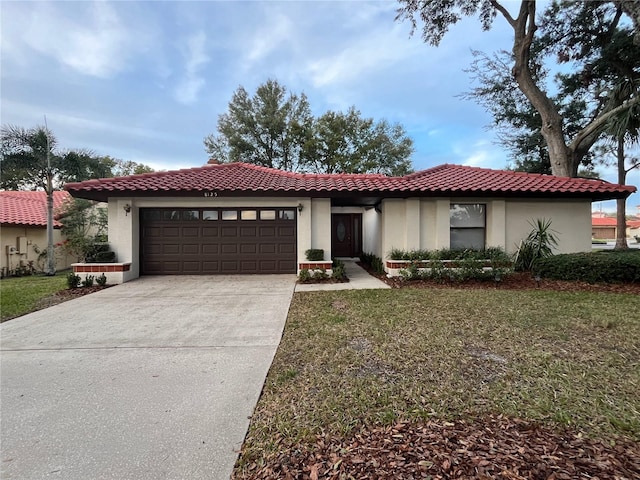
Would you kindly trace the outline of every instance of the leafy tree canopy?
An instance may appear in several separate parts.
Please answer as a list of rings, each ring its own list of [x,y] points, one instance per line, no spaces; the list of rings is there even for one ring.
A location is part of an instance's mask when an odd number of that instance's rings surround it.
[[[51,132],[40,126],[27,129],[13,125],[2,126],[2,141],[0,149],[0,188],[8,190],[48,190],[49,161],[51,169],[51,188],[60,189],[64,183],[153,171],[150,167],[134,162],[98,156],[87,150],[77,150],[59,151],[57,139]]]
[[[466,16],[478,16],[484,29],[489,29],[497,15],[501,17],[513,28],[514,39],[510,50],[491,55],[481,55],[472,67],[482,87],[470,93],[494,114],[495,123],[500,127],[509,123],[516,128],[498,132],[505,141],[514,143],[513,154],[546,155],[552,173],[561,176],[576,176],[580,165],[590,165],[592,148],[614,118],[640,103],[638,92],[638,48],[632,44],[638,33],[637,12],[625,2],[577,2],[569,1],[555,2],[536,19],[536,0],[521,0],[516,16],[508,11],[514,5],[496,0],[399,0],[398,19],[410,21],[415,30],[421,24],[423,40],[437,46],[450,27]],[[550,69],[563,71],[562,64],[570,65],[572,73],[555,75],[553,84],[548,83]],[[636,30],[621,19],[627,14]],[[531,162],[533,157],[525,156],[522,161]]]
[[[381,173],[391,175],[403,175],[412,171],[410,157],[413,152],[413,143],[400,124],[391,124],[385,120],[377,122],[370,118],[364,118],[354,106],[345,113],[329,111],[318,117],[313,116],[306,96],[292,93],[275,80],[269,80],[257,88],[256,93],[251,97],[242,86],[237,89],[229,103],[227,112],[218,117],[218,133],[207,136],[204,141],[206,151],[217,160],[225,162],[241,161],[284,170],[325,173]]]

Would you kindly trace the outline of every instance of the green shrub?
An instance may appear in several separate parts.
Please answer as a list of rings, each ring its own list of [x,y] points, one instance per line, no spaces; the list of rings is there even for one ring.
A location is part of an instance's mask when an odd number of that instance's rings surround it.
[[[69,289],[74,289],[79,287],[81,282],[81,277],[72,272],[71,272],[67,275],[66,279],[67,281],[67,285]]]
[[[360,261],[370,266],[373,271],[377,273],[382,274],[385,272],[383,260],[379,257],[372,253],[365,253],[360,254]]]
[[[93,286],[94,282],[94,276],[92,275],[86,275],[85,278],[81,283],[83,287],[89,287]]]
[[[553,249],[558,246],[558,241],[556,237],[557,232],[551,229],[551,220],[545,219],[538,219],[534,222],[528,222],[533,228],[525,239],[522,240],[515,257],[514,265],[515,271],[532,271],[536,262],[542,259],[547,258],[553,255]]]
[[[324,280],[328,278],[329,278],[329,276],[326,272],[326,268],[319,268],[321,269],[316,269],[313,271],[312,278],[314,280]]]
[[[534,272],[544,278],[560,280],[581,281],[592,283],[629,283],[640,282],[640,251],[606,251],[586,253],[562,254],[535,261]]]
[[[345,265],[343,261],[334,258],[332,268],[332,278],[342,281],[346,280],[347,276],[346,275]]]
[[[108,243],[95,243],[87,247],[87,252],[85,258],[85,263],[111,263],[115,262],[116,257],[115,252],[111,251]]]
[[[298,277],[300,282],[304,283],[310,281],[312,277],[309,269],[304,268],[300,270]]]
[[[305,251],[306,260],[311,261],[323,261],[324,259],[324,250],[322,249],[309,249]]]
[[[107,278],[105,274],[103,273],[95,279],[97,285],[100,286],[105,286],[107,282]]]

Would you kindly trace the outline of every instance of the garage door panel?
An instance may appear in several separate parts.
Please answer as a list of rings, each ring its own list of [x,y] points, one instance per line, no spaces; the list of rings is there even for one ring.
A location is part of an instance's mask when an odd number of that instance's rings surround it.
[[[221,228],[221,236],[224,237],[237,237],[238,235],[238,231],[237,227],[233,226],[227,226]]]
[[[295,228],[292,226],[280,226],[282,227],[278,227],[278,236],[283,237],[295,237]]]
[[[256,237],[257,235],[257,228],[255,227],[241,227],[240,230],[240,236],[244,238],[247,237]]]
[[[217,244],[203,244],[202,247],[202,253],[205,254],[218,254],[219,252],[219,245]]]
[[[182,262],[182,269],[183,273],[188,274],[194,274],[201,273],[201,263],[198,259],[198,261],[186,261]]]
[[[182,253],[185,254],[189,255],[198,254],[200,253],[200,245],[198,244],[183,244],[182,247]]]
[[[224,260],[220,262],[221,269],[219,270],[223,273],[237,273],[239,265],[237,264],[240,262],[236,261]]]
[[[296,223],[289,218],[296,213],[288,208],[286,218],[282,216],[283,209],[236,208],[174,209],[141,209],[141,250],[142,274],[175,274],[294,273],[297,269],[296,246]]]
[[[253,273],[257,271],[258,271],[258,262],[255,260],[244,260],[240,262],[240,269],[241,273]]]
[[[281,254],[291,254],[295,253],[295,245],[291,244],[279,244],[277,245],[278,249],[278,253]]]
[[[174,274],[181,273],[180,270],[180,262],[178,261],[164,261],[166,262],[162,262],[162,269],[165,271],[162,273],[169,274]]]
[[[202,272],[205,273],[213,274],[215,273],[219,273],[220,269],[220,266],[218,261],[211,261],[205,260],[203,261],[202,262]]]
[[[276,252],[276,245],[273,243],[263,243],[259,244],[259,253],[262,254],[275,254]]]
[[[213,237],[218,237],[219,235],[219,228],[217,227],[203,227],[202,231],[202,235],[204,238]]]
[[[163,230],[159,227],[147,227],[143,229],[143,236],[148,237],[157,237],[161,236]]]
[[[181,232],[183,237],[199,237],[200,235],[200,229],[197,227],[183,227]]]
[[[162,249],[163,245],[154,243],[155,244],[147,244],[143,246],[143,253],[146,254],[152,255],[154,254],[158,254],[162,253]]]
[[[220,250],[222,255],[229,254],[233,255],[238,253],[238,245],[234,243],[235,244],[222,244]]]
[[[240,247],[240,253],[243,254],[256,254],[258,245],[254,244],[241,244]]]
[[[161,232],[161,236],[166,237],[179,237],[180,235],[180,228],[178,227],[163,227]]]

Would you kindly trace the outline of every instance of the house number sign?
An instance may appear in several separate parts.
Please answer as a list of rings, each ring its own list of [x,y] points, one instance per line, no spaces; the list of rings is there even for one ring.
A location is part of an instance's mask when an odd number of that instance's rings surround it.
[[[218,195],[218,193],[214,191],[205,191],[204,193],[203,191],[203,196],[206,197],[217,197]]]

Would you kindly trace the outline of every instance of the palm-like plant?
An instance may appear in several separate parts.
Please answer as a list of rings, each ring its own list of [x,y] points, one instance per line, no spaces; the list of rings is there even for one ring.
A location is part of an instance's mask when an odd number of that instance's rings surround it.
[[[522,240],[517,252],[514,264],[514,268],[519,271],[532,271],[536,261],[542,258],[546,258],[553,255],[553,250],[558,246],[557,231],[551,229],[551,220],[543,218],[529,223],[533,228],[526,238]]]

